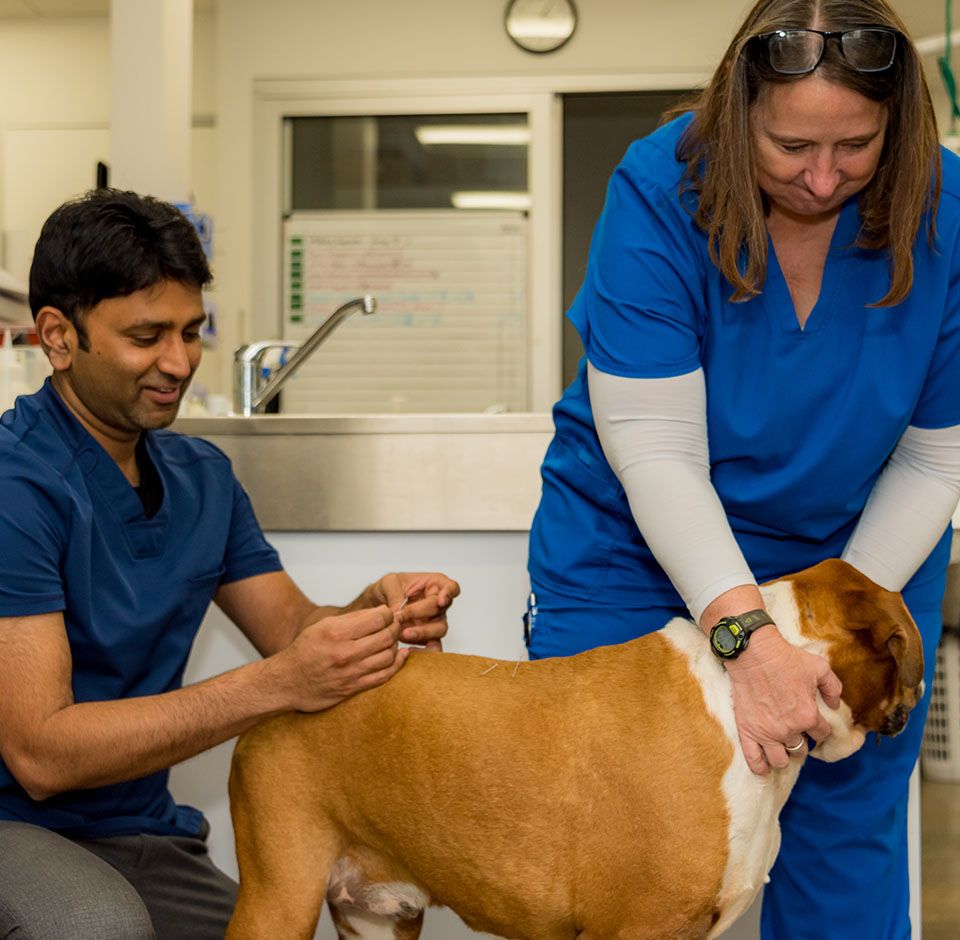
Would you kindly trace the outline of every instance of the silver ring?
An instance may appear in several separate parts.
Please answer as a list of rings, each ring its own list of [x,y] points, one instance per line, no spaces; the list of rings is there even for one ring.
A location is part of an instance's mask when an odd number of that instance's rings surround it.
[[[805,740],[802,736],[800,740],[796,745],[792,746],[783,745],[787,752],[794,753],[798,752],[803,749],[805,744]]]

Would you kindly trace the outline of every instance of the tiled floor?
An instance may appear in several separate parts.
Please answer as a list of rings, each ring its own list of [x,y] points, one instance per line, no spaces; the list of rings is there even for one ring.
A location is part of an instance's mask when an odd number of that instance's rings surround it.
[[[960,782],[950,783],[921,780],[921,855],[923,940],[958,940],[960,936]]]

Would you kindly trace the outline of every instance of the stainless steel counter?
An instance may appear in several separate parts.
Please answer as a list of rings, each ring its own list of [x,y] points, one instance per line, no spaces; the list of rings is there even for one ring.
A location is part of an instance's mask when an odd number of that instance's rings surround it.
[[[252,500],[263,528],[273,531],[507,531],[528,529],[540,494],[539,467],[553,431],[549,414],[409,414],[405,415],[333,415],[182,418],[174,425],[175,430],[210,440],[227,453]]]

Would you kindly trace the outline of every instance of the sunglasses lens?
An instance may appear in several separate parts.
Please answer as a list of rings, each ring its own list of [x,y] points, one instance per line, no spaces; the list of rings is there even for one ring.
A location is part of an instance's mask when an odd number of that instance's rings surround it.
[[[896,34],[889,30],[876,28],[863,28],[847,31],[842,35],[841,40],[843,55],[852,67],[863,72],[883,71],[893,64],[896,51]]]
[[[801,74],[812,71],[820,60],[824,46],[824,39],[820,34],[803,30],[781,30],[770,35],[768,39],[768,54],[771,67],[778,72],[784,74]]]

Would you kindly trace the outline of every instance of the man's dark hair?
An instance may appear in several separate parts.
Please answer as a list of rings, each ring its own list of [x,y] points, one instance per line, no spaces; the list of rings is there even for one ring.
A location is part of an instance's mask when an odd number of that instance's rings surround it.
[[[34,320],[43,306],[58,308],[76,327],[81,345],[86,349],[86,335],[80,321],[83,315],[102,300],[129,295],[169,280],[200,289],[212,282],[211,272],[194,225],[175,207],[155,198],[103,187],[61,205],[45,222],[36,245],[29,278],[29,300]]]

